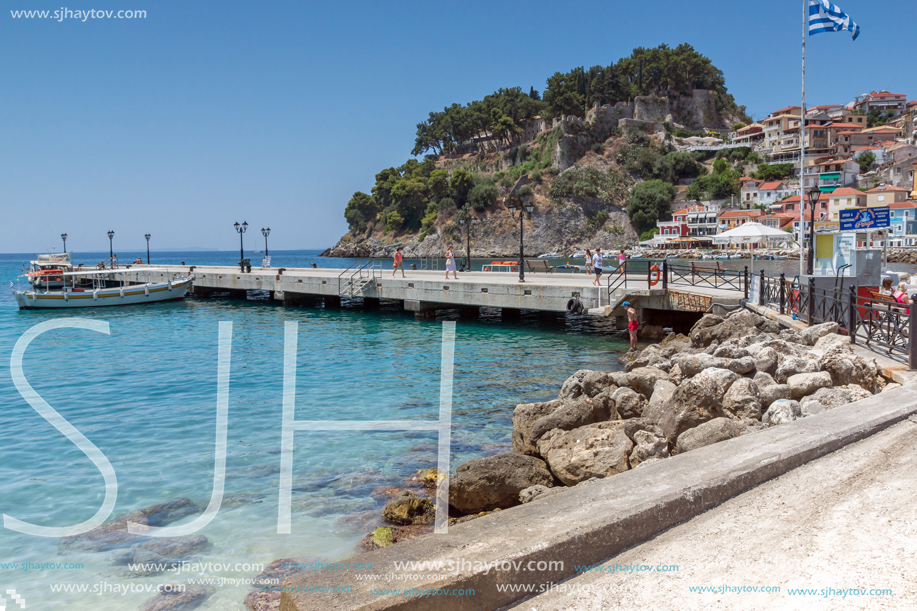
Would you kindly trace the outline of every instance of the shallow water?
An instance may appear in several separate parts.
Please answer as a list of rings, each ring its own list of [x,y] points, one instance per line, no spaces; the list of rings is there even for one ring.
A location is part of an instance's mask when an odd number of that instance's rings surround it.
[[[439,412],[441,321],[456,320],[452,469],[466,460],[511,450],[511,412],[516,403],[551,398],[568,375],[580,368],[618,369],[617,357],[627,349],[626,340],[609,322],[524,315],[520,321],[502,322],[495,311],[472,320],[446,314],[421,322],[394,305],[366,312],[358,303],[335,309],[278,307],[274,302],[187,299],[183,302],[68,312],[18,311],[9,295],[9,281],[19,274],[24,255],[0,255],[0,436],[0,513],[43,526],[68,526],[90,518],[99,508],[106,493],[101,474],[85,455],[38,414],[15,390],[7,360],[18,338],[34,324],[71,315],[109,322],[110,335],[75,329],[53,330],[35,339],[24,357],[24,372],[33,389],[102,451],[117,473],[118,493],[114,516],[180,496],[204,505],[210,498],[214,464],[218,322],[233,321],[230,386],[226,502],[214,520],[198,533],[207,536],[214,547],[189,559],[194,563],[265,564],[286,556],[336,561],[354,554],[354,545],[376,524],[382,507],[368,495],[375,486],[398,485],[417,469],[436,466],[436,434],[423,432],[296,432],[291,535],[277,535],[284,322],[298,321],[296,416],[298,420],[388,419],[435,420]],[[153,594],[118,590],[184,582],[190,577],[252,579],[259,571],[253,567],[206,568],[193,574],[169,572],[157,576],[126,579],[109,562],[111,552],[58,555],[57,539],[25,535],[0,527],[0,586],[16,589],[33,609],[135,609]],[[234,264],[239,253],[153,253],[152,263]],[[316,258],[317,251],[272,252],[275,266],[348,266],[352,260]],[[220,585],[201,609],[240,609],[250,585]],[[17,569],[3,563],[81,563],[83,568]],[[105,253],[77,254],[78,262],[96,263]],[[85,588],[84,592],[52,592],[62,584]],[[136,258],[137,253],[124,253],[121,262]]]

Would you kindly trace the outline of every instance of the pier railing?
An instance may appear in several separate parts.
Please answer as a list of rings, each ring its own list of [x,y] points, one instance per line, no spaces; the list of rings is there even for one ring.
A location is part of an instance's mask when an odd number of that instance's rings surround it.
[[[693,263],[687,264],[670,264],[667,259],[628,259],[619,267],[605,268],[608,275],[608,293],[609,301],[616,290],[634,288],[657,288],[666,289],[671,285],[691,286],[740,291],[747,297],[749,278],[747,267],[742,270],[732,270],[721,268],[717,262],[710,265]]]
[[[353,298],[361,294],[366,285],[370,284],[376,278],[381,276],[381,260],[377,259],[369,259],[367,260],[359,260],[341,272],[338,277],[338,294],[343,297],[348,297]]]

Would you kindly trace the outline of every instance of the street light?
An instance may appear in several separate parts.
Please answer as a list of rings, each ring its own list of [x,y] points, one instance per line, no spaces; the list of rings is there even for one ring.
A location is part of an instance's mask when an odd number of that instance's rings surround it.
[[[820,196],[820,192],[815,186],[808,194],[810,217],[809,229],[810,237],[808,248],[807,272],[810,277],[813,273],[814,267],[814,243],[815,239],[814,216],[815,207]]]
[[[246,231],[248,226],[247,222],[244,222],[240,225],[237,221],[234,225],[235,230],[239,233],[240,237],[240,262],[241,272],[245,270],[243,262],[244,260],[243,239],[242,235]]]
[[[61,236],[63,243],[64,253],[68,252],[67,251],[66,246],[66,242],[68,235],[67,233],[62,233]]]
[[[525,264],[524,259],[524,220],[525,212],[532,213],[534,207],[530,202],[523,203],[512,200],[507,205],[505,196],[503,199],[504,204],[511,212],[513,219],[515,219],[517,210],[519,211],[520,233],[519,270],[519,282],[524,284],[524,268]]]
[[[145,237],[147,245],[147,263],[149,266],[150,262],[150,258],[149,243],[151,236],[152,235],[147,233],[144,237]]]
[[[113,238],[115,234],[115,232],[111,230],[107,232],[110,242],[110,259],[112,266],[114,265],[113,244]]]
[[[480,220],[476,218],[471,218],[467,221],[465,217],[463,216],[459,218],[459,224],[464,226],[468,222],[468,226],[466,232],[466,259],[465,268],[469,271],[471,271],[470,242],[470,235],[473,225],[479,224]]]
[[[261,232],[265,239],[265,257],[269,256],[268,244],[268,240],[267,239],[270,233],[270,229],[269,227],[267,228],[263,228],[262,227]]]

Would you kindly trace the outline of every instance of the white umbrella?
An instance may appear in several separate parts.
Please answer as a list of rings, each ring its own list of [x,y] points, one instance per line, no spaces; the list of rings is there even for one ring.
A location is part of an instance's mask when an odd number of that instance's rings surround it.
[[[764,225],[757,222],[747,222],[742,225],[718,234],[714,236],[714,243],[719,244],[738,243],[781,242],[795,241],[792,235],[782,230]],[[752,255],[752,273],[754,258]]]

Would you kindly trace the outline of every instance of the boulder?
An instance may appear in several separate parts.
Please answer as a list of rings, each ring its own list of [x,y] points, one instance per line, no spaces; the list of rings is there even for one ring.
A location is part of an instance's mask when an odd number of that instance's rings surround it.
[[[772,348],[768,347],[764,347],[755,354],[755,368],[757,372],[767,374],[771,376],[775,375],[778,368],[779,360],[778,353]]]
[[[679,365],[674,363],[672,367],[668,372],[673,383],[677,385],[681,383],[685,378],[685,377]]]
[[[533,425],[531,431],[531,437],[532,443],[536,444],[543,435],[552,429],[571,430],[588,424],[621,419],[615,408],[615,404],[609,395],[603,393],[591,399],[584,396],[564,404],[549,414],[538,419]]]
[[[649,459],[656,458],[665,458],[669,457],[668,444],[665,437],[646,430],[641,430],[634,433],[633,440],[635,444],[630,454],[629,461],[632,468]]]
[[[96,552],[131,546],[147,538],[142,535],[128,533],[127,528],[128,522],[149,526],[163,526],[200,511],[199,507],[189,499],[182,497],[149,506],[145,508],[119,516],[86,533],[60,539],[58,545],[60,553],[79,551],[87,551]]]
[[[792,399],[792,392],[789,386],[785,384],[775,384],[759,388],[761,399],[761,406],[764,411],[771,406],[774,402],[783,399]]]
[[[797,344],[801,345],[805,343],[804,342],[802,337],[798,330],[794,329],[784,329],[779,332],[778,338],[792,344]]]
[[[731,342],[719,346],[715,351],[713,355],[715,357],[738,359],[750,356],[750,353],[745,348],[738,346],[735,342]]]
[[[692,347],[699,348],[704,348],[710,345],[715,338],[715,329],[721,325],[724,321],[723,317],[713,314],[705,314],[691,329],[689,335]]]
[[[638,417],[642,415],[647,404],[646,398],[641,394],[630,388],[618,388],[611,397],[614,403],[616,412],[622,419],[626,419]],[[659,381],[665,382],[663,379]]]
[[[408,491],[404,492],[388,501],[383,509],[382,515],[385,520],[398,525],[427,524],[434,522],[435,512],[435,507],[431,499],[416,494]]]
[[[799,374],[810,373],[814,373],[821,370],[821,366],[817,360],[805,358],[797,358],[786,358],[778,368],[774,377],[778,383],[786,383],[791,376]]]
[[[512,420],[512,443],[513,452],[517,454],[537,455],[536,439],[532,438],[532,427],[537,420],[553,412],[564,404],[561,399],[540,403],[520,404],[514,409]]]
[[[755,382],[759,389],[769,386],[776,385],[777,383],[772,376],[772,375],[765,372],[758,371],[752,378],[754,382]]]
[[[798,401],[783,399],[774,402],[767,410],[762,418],[762,422],[767,425],[777,425],[787,423],[798,419],[801,415],[801,409]]]
[[[837,334],[839,327],[838,322],[828,322],[799,329],[798,333],[801,337],[802,343],[808,346],[814,346],[818,340],[827,335],[832,334]]]
[[[654,388],[654,391],[648,405],[642,410],[642,416],[652,422],[657,422],[668,407],[672,399],[677,388],[675,383],[663,380],[659,380]]]
[[[809,402],[820,402],[825,408],[829,409],[844,405],[853,401],[853,394],[848,389],[839,387],[831,388],[820,388],[808,397],[800,401],[801,406]]]
[[[727,415],[736,420],[742,420],[748,418],[760,420],[762,413],[762,400],[761,393],[753,380],[746,378],[740,378],[733,383],[722,399],[722,408]]]
[[[826,411],[826,406],[818,401],[809,401],[801,404],[800,410],[801,412],[801,417],[806,417],[818,414]]]
[[[820,355],[829,352],[837,350],[850,350],[850,344],[849,337],[836,334],[828,334],[819,338],[814,345],[814,351],[818,351]]]
[[[843,386],[854,384],[858,385],[872,393],[878,391],[880,384],[878,380],[881,375],[875,361],[864,359],[845,351],[833,351],[825,354],[819,361],[822,370],[829,373],[834,385]]]
[[[736,373],[727,369],[713,367],[704,370],[695,377],[700,378],[710,378],[719,384],[722,389],[723,393],[727,392],[734,382],[741,377]],[[721,394],[719,398],[723,398]]]
[[[559,492],[563,490],[563,487],[555,487],[551,488],[541,485],[536,485],[525,489],[520,492],[519,499],[522,504],[525,504],[539,498],[545,497]]]
[[[765,348],[771,348],[776,351],[781,362],[786,358],[797,358],[805,356],[807,351],[803,346],[785,341],[781,339],[771,339],[749,347],[748,350],[753,354],[757,354],[753,350],[754,347],[758,350]]]
[[[901,384],[893,382],[885,385],[881,391],[882,393],[890,391],[901,387]]]
[[[644,367],[631,370],[627,375],[628,381],[627,386],[632,389],[641,394],[648,399],[651,398],[655,384],[659,380],[671,381],[669,374],[663,370],[653,367]]]
[[[630,469],[628,458],[634,444],[621,428],[603,428],[586,426],[568,431],[553,430],[539,441],[539,451],[556,477],[568,487],[589,479],[606,477]]]
[[[768,320],[744,309],[731,314],[724,319],[714,314],[706,314],[691,328],[690,337],[692,346],[696,348],[704,348],[715,342],[722,344],[731,339],[739,339],[747,335],[750,329],[757,328],[767,324]]]
[[[848,384],[847,389],[851,396],[851,402],[853,402],[868,398],[873,395],[869,391],[856,384]]]
[[[609,373],[587,370],[579,370],[565,381],[558,396],[559,400],[568,400],[575,399],[583,395],[591,398],[606,390],[614,390],[613,385],[613,376]]]
[[[815,373],[800,373],[793,375],[788,378],[787,383],[790,388],[792,397],[797,400],[801,398],[809,395],[821,388],[826,388],[832,386],[832,377],[826,372],[817,372]]]
[[[680,434],[705,422],[724,415],[719,399],[722,395],[722,389],[718,383],[709,378],[700,377],[686,380],[677,388],[667,408],[659,418],[658,423],[670,444],[674,444]]]
[[[715,368],[726,369],[741,374],[747,373],[753,370],[755,366],[754,358],[749,356],[738,359],[730,359],[701,354],[696,355],[685,355],[673,357],[672,362],[679,366],[683,374],[687,377],[693,377],[708,368]]]
[[[158,587],[158,594],[148,600],[139,607],[139,611],[188,611],[198,608],[211,596],[216,592],[215,588],[209,585],[192,584],[183,586],[178,584],[165,584]]]
[[[143,569],[150,569],[138,572],[137,569],[124,573],[124,576],[139,577],[158,574],[165,571],[154,568],[158,564],[164,564],[183,559],[199,552],[205,551],[211,547],[209,540],[204,535],[162,538],[154,538],[132,545],[128,550],[118,550],[109,557],[109,564],[117,565],[140,564],[149,564]]]
[[[545,462],[535,457],[515,454],[500,454],[493,456],[473,460],[460,465],[449,483],[450,505],[464,513],[477,513],[498,508],[503,509],[519,504],[519,493],[526,488],[539,484],[550,488],[554,483],[554,479]]]
[[[660,349],[659,354],[665,358],[670,358],[676,354],[682,354],[696,351],[692,347],[690,337],[680,334],[671,333],[658,344]]]
[[[742,435],[748,431],[748,427],[742,423],[726,417],[719,417],[687,430],[679,436],[676,446],[676,452],[680,454],[698,448]]]

